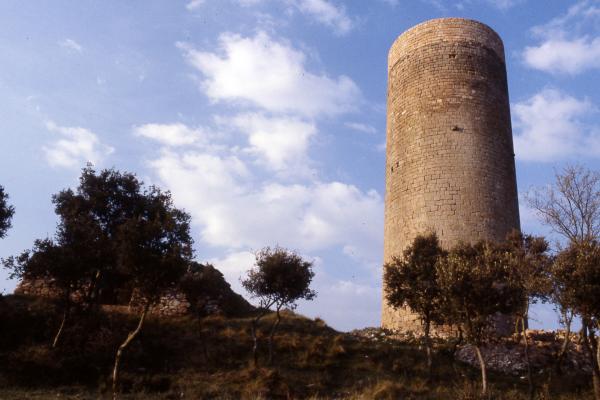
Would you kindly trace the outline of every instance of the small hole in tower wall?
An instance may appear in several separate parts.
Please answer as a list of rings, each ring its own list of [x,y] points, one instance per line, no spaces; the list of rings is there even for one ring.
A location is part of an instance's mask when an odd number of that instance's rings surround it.
[[[449,58],[451,59],[456,58],[456,54],[449,54]]]

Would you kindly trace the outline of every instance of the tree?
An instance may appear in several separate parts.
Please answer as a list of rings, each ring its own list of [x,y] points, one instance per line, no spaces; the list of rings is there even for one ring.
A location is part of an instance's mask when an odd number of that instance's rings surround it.
[[[4,238],[7,232],[11,227],[11,221],[14,214],[14,207],[8,204],[8,194],[5,193],[4,188],[0,185],[0,239]]]
[[[259,299],[259,309],[251,324],[251,332],[253,340],[253,354],[254,366],[258,367],[258,345],[257,330],[259,321],[274,307],[276,314],[276,318],[270,329],[268,342],[269,350],[268,364],[273,362],[273,341],[274,335],[281,321],[280,311],[284,306],[293,309],[297,306],[297,300],[311,300],[316,296],[316,292],[310,289],[310,284],[314,275],[312,268],[312,262],[306,261],[295,253],[279,247],[273,249],[266,247],[256,253],[255,267],[248,271],[247,278],[241,282],[245,289],[255,298]]]
[[[118,280],[117,256],[120,243],[119,230],[123,223],[134,217],[142,207],[141,184],[133,174],[120,172],[113,169],[105,170],[97,174],[90,165],[83,169],[77,190],[65,189],[51,197],[59,222],[55,237],[36,241],[32,250],[27,250],[17,257],[10,257],[2,262],[12,271],[11,276],[30,281],[41,280],[51,283],[53,288],[59,296],[63,317],[53,341],[53,348],[57,345],[74,306],[89,308],[97,304],[102,290],[117,290],[123,279]],[[77,299],[76,305],[73,300],[74,295]]]
[[[386,301],[395,308],[409,307],[419,318],[423,329],[429,375],[431,378],[432,366],[432,351],[430,337],[431,324],[441,324],[445,322],[442,299],[437,277],[437,264],[440,257],[444,257],[446,253],[440,246],[437,236],[433,234],[417,236],[412,243],[404,252],[402,257],[392,257],[392,261],[384,265],[384,284]]]
[[[85,289],[91,280],[94,266],[97,262],[96,254],[91,246],[80,237],[76,238],[59,234],[55,240],[50,239],[36,240],[32,249],[24,251],[21,255],[3,260],[4,266],[11,270],[11,278],[18,278],[28,281],[41,280],[50,284],[58,298],[58,304],[62,312],[62,320],[52,342],[52,347],[56,348],[73,309],[77,306],[82,306],[83,300],[80,295]]]
[[[510,268],[504,260],[494,244],[482,241],[475,244],[459,244],[449,251],[448,256],[440,259],[438,266],[438,282],[449,319],[461,328],[465,335],[466,341],[474,346],[480,365],[482,377],[482,392],[484,396],[487,391],[487,380],[486,365],[481,353],[481,346],[490,340],[495,334],[493,317],[500,314],[509,315],[514,314],[523,307],[522,303],[524,296],[522,288],[512,282],[510,278]]]
[[[600,295],[600,243],[594,239],[586,242],[574,243],[559,253],[553,268],[553,276],[562,289],[561,298],[564,307],[568,307],[581,317],[582,325],[582,335],[583,343],[587,350],[592,367],[594,392],[596,400],[600,400]]]
[[[89,245],[86,250],[96,254],[98,262],[92,264],[93,273],[83,297],[90,306],[97,305],[101,296],[108,297],[115,296],[114,291],[120,289],[118,283],[124,281],[120,274],[118,267],[118,251],[120,230],[122,225],[138,215],[142,202],[142,184],[134,174],[113,169],[105,169],[97,173],[89,163],[82,171],[76,190],[66,189],[53,196],[52,200],[55,206],[55,211],[60,220],[58,232],[59,236],[72,236],[76,237],[81,234],[83,228],[90,234],[86,241]]]
[[[118,265],[120,274],[128,283],[137,298],[140,310],[138,324],[128,335],[118,348],[115,358],[112,377],[113,383],[113,398],[117,397],[120,360],[125,350],[140,333],[150,308],[157,303],[165,292],[176,287],[191,261],[192,255],[192,240],[190,234],[190,215],[174,207],[169,192],[163,192],[154,185],[143,193],[141,204],[134,217],[124,221],[118,228]]]
[[[549,300],[552,292],[551,259],[548,254],[549,246],[546,240],[542,237],[523,234],[519,231],[515,230],[508,235],[505,243],[501,244],[499,250],[504,253],[505,261],[509,267],[512,284],[523,289],[521,307],[516,310],[515,326],[516,333],[520,333],[524,344],[524,354],[526,362],[529,387],[529,398],[533,400],[535,391],[529,355],[529,345],[527,335],[527,321],[530,305],[540,301],[544,302]]]
[[[567,240],[567,245],[582,243],[592,240],[600,240],[600,172],[592,171],[579,165],[566,166],[561,172],[555,172],[555,183],[549,186],[530,190],[526,197],[528,205],[536,211],[543,223],[551,227],[553,231]],[[557,304],[560,316],[559,320],[565,326],[566,334],[562,345],[557,357],[556,367],[560,371],[561,362],[566,353],[570,339],[571,323],[573,319],[573,310],[565,306],[566,302],[560,300],[561,292],[558,286],[553,299]]]
[[[580,243],[594,239],[598,239],[600,234],[600,172],[592,171],[581,166],[566,166],[562,172],[555,174],[555,185],[530,190],[526,197],[528,203],[538,214],[544,223],[553,229],[553,231],[566,238],[569,242]]]

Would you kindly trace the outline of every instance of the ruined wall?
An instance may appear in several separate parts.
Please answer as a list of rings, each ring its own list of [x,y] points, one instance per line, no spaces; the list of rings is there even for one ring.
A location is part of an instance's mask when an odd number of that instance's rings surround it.
[[[479,22],[456,18],[446,18],[427,21],[408,30],[395,41],[389,52],[388,65],[386,183],[384,240],[384,261],[388,262],[393,255],[400,255],[417,234],[433,231],[437,233],[444,247],[450,247],[460,241],[472,242],[480,239],[501,240],[514,228],[519,228],[519,219],[515,169],[504,51],[501,39],[492,29]],[[417,332],[420,324],[409,310],[396,311],[387,305],[384,298],[382,309],[382,327]]]
[[[190,305],[183,293],[173,290],[166,293],[162,296],[157,304],[150,309],[151,314],[162,316],[180,316],[188,314]],[[61,293],[51,280],[46,280],[39,279],[35,280],[22,280],[14,290],[14,294],[18,295],[56,299],[60,298]],[[124,313],[134,313],[140,311],[134,295],[129,305],[121,304],[102,304],[101,308],[107,311],[112,311]],[[77,302],[80,297],[80,293],[75,293],[71,295],[73,301]]]

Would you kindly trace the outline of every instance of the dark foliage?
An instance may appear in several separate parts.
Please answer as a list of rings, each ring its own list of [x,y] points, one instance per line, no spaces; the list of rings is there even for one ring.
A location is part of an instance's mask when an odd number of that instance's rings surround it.
[[[502,253],[494,243],[482,241],[473,245],[469,244],[459,244],[449,252],[447,257],[441,258],[438,264],[438,279],[449,320],[455,325],[459,326],[464,334],[467,341],[475,346],[480,363],[482,373],[483,395],[487,389],[487,380],[484,360],[481,355],[480,346],[495,336],[494,327],[494,317],[501,315],[514,315],[523,308],[523,302],[526,297],[523,287],[511,279],[511,267]]]
[[[404,252],[402,257],[393,257],[392,262],[384,265],[384,281],[385,295],[387,302],[395,308],[408,307],[417,314],[423,327],[424,337],[430,368],[432,367],[432,358],[431,354],[430,331],[432,324],[444,324],[446,315],[443,299],[437,276],[437,265],[441,257],[445,257],[446,253],[440,246],[437,236],[433,234],[427,235],[418,235]]]
[[[279,247],[272,249],[267,247],[257,253],[255,267],[249,271],[246,279],[242,281],[242,285],[251,295],[259,300],[259,310],[252,322],[253,351],[254,365],[258,367],[258,346],[257,327],[259,322],[273,306],[277,316],[275,322],[271,325],[269,337],[269,364],[273,359],[273,339],[281,320],[280,310],[284,307],[295,309],[298,300],[311,300],[316,296],[316,292],[310,289],[310,284],[314,275],[312,268],[312,262],[305,261],[298,254]]]
[[[0,185],[0,239],[5,237],[6,233],[11,227],[11,221],[14,214],[14,207],[8,204],[8,194],[5,193],[4,188]]]
[[[591,240],[572,244],[558,254],[553,270],[553,275],[560,292],[561,307],[574,310],[575,314],[580,316],[582,321],[582,332],[583,344],[587,349],[593,369],[593,382],[596,399],[600,400],[600,260],[600,244],[595,240]]]

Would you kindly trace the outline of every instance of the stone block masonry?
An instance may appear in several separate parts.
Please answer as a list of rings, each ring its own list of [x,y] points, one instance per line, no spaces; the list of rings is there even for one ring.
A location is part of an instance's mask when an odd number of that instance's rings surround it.
[[[446,18],[427,21],[410,29],[397,38],[389,52],[388,65],[386,180],[384,239],[384,262],[390,261],[392,256],[400,255],[419,233],[436,232],[443,246],[450,247],[461,241],[472,242],[482,239],[501,240],[513,229],[520,227],[512,134],[503,43],[497,33],[481,22],[457,18]],[[420,331],[419,322],[410,310],[394,310],[384,299],[382,309],[382,327],[404,331]]]

